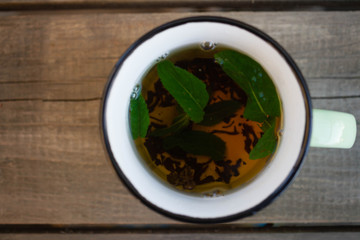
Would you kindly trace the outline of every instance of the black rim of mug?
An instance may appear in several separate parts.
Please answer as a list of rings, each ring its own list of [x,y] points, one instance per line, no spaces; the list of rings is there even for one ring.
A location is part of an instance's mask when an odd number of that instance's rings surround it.
[[[240,21],[228,18],[211,16],[197,16],[178,19],[164,24],[152,30],[141,37],[130,46],[123,54],[115,65],[111,73],[103,93],[103,101],[101,105],[101,120],[103,140],[110,159],[120,179],[133,195],[139,199],[144,204],[150,208],[163,215],[179,221],[194,223],[221,223],[233,221],[242,218],[253,215],[271,203],[275,198],[279,196],[292,181],[300,169],[309,147],[312,125],[312,107],[310,95],[306,82],[301,72],[294,61],[281,45],[269,36],[260,30],[252,26]],[[222,23],[235,26],[251,32],[273,46],[286,61],[295,74],[301,88],[305,102],[306,112],[306,121],[305,132],[301,150],[297,160],[287,177],[279,187],[270,195],[260,203],[250,209],[224,217],[216,218],[198,218],[181,215],[170,212],[154,204],[141,195],[126,177],[117,163],[112,152],[108,137],[105,115],[107,101],[114,79],[123,63],[132,53],[138,46],[155,35],[170,28],[192,22],[213,22]]]

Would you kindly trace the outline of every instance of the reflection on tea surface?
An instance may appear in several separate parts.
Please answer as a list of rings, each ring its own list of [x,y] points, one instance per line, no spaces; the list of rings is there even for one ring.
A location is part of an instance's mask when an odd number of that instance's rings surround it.
[[[249,154],[263,136],[265,131],[270,128],[270,116],[263,122],[250,120],[244,117],[245,109],[251,104],[247,104],[249,98],[247,93],[225,72],[220,64],[214,60],[214,54],[227,49],[224,47],[216,46],[212,43],[206,42],[197,46],[192,46],[170,54],[166,59],[195,76],[204,83],[208,97],[204,109],[204,115],[201,121],[194,121],[184,109],[184,104],[179,104],[177,99],[165,87],[159,77],[157,65],[147,72],[142,81],[141,94],[145,101],[150,122],[144,137],[134,137],[136,147],[146,163],[155,174],[164,181],[180,190],[199,195],[220,195],[227,191],[246,183],[259,173],[266,165],[273,155],[274,149],[267,156],[254,159],[249,159]],[[280,141],[277,133],[281,125],[281,116],[271,118],[271,134],[275,136],[275,146]],[[205,151],[211,151],[208,155]]]

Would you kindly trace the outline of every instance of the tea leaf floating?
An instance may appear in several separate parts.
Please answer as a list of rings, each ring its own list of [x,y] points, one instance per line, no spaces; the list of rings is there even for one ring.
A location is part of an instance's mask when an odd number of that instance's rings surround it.
[[[204,119],[198,124],[206,126],[211,126],[221,122],[225,118],[232,116],[241,106],[242,104],[239,102],[231,100],[227,100],[229,101],[223,101],[219,102],[206,106],[205,111]]]
[[[146,104],[145,100],[141,94],[136,98],[131,98],[130,103],[130,119],[131,131],[133,139],[135,140],[139,137],[143,138],[146,136],[148,128],[150,124],[149,112]]]
[[[158,74],[163,85],[175,99],[178,103],[189,116],[191,120],[197,123],[202,121],[204,114],[203,108],[207,105],[209,98],[205,83],[189,72],[181,68],[177,67],[171,62],[169,60],[165,60],[157,64]]]
[[[277,142],[275,134],[275,121],[271,126],[271,127],[267,129],[264,133],[264,135],[260,138],[258,142],[252,150],[249,155],[249,158],[253,160],[263,158],[273,153],[276,147]]]
[[[190,121],[190,120],[187,114],[185,113],[183,113],[174,118],[173,124],[169,126],[169,127],[157,129],[151,133],[152,136],[156,136],[160,137],[161,136],[165,136],[171,134],[176,133],[180,131],[189,125]]]
[[[191,153],[197,155],[201,155],[210,156],[213,160],[218,161],[224,159],[225,153],[226,148],[225,143],[222,139],[213,134],[205,132],[199,131],[185,131],[178,134],[169,136],[164,139],[164,148],[168,150],[175,147],[179,147],[188,153]]]
[[[263,123],[264,134],[250,153],[250,159],[257,159],[265,157],[274,152],[277,142],[277,137],[275,133],[275,121],[271,121],[271,124],[269,123],[270,119],[280,116],[280,104],[274,84],[266,72],[261,66],[261,65],[249,57],[245,55],[232,50],[225,50],[215,54],[215,59],[221,66],[225,73],[233,79],[247,94],[248,98],[244,114],[245,118]]]
[[[232,50],[225,50],[215,54],[215,59],[221,66],[225,73],[229,76],[246,92],[248,99],[244,114],[244,117],[248,119],[260,122],[264,122],[269,116],[275,117],[280,115],[280,104],[275,87],[272,81],[261,65],[249,57],[245,55]]]

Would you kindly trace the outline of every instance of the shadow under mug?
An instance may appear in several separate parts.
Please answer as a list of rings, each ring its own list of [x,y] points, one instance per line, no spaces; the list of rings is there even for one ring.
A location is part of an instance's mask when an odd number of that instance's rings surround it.
[[[285,50],[273,39],[258,29],[241,22],[225,18],[204,16],[180,19],[170,22],[156,28],[143,36],[130,46],[117,63],[105,89],[102,110],[102,129],[107,150],[111,160],[120,178],[132,193],[146,205],[160,213],[178,220],[197,223],[216,223],[230,221],[251,215],[266,206],[286,188],[299,170],[309,146],[349,148],[354,144],[356,133],[356,120],[351,114],[322,110],[312,110],[310,94],[303,76],[293,60]],[[157,59],[165,54],[186,46],[197,44],[205,41],[209,41],[221,44],[247,54],[260,63],[270,76],[276,86],[281,100],[283,115],[283,134],[279,145],[274,157],[270,162],[257,176],[244,186],[221,196],[213,197],[201,197],[189,195],[168,187],[150,172],[137,152],[131,136],[129,124],[129,108],[130,96],[135,86],[140,83],[143,76],[155,64]]]

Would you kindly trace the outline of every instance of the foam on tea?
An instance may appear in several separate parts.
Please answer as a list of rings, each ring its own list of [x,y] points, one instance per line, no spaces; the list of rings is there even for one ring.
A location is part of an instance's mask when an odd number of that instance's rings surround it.
[[[156,176],[169,185],[186,192],[203,195],[216,195],[240,186],[255,177],[265,166],[270,160],[276,150],[280,137],[278,133],[281,126],[281,119],[280,102],[274,86],[264,80],[264,70],[246,56],[229,51],[226,47],[216,45],[210,42],[207,42],[179,50],[167,55],[166,60],[162,59],[144,75],[139,92],[132,97],[130,109],[130,120],[134,141],[137,149],[147,165]],[[234,63],[241,63],[246,66],[239,72],[233,67]],[[274,89],[260,89],[256,82],[262,82],[265,87]],[[250,83],[242,82],[244,77],[249,78]],[[270,95],[275,91],[275,97]],[[198,109],[197,113],[194,108]]]

